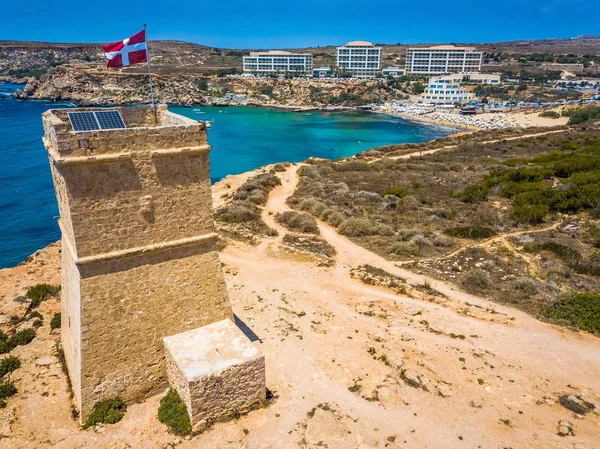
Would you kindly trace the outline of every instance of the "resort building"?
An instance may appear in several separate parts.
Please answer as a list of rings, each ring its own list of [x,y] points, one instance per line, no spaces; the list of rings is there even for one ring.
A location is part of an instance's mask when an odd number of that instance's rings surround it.
[[[313,76],[317,78],[328,78],[332,76],[332,69],[329,67],[321,67],[313,69]]]
[[[440,104],[462,104],[474,99],[475,95],[464,88],[460,86],[463,79],[463,74],[456,74],[430,78],[428,84],[424,92],[421,96],[421,100],[425,103]]]
[[[471,73],[461,73],[462,77],[462,81],[465,83],[486,84],[491,85],[497,85],[501,84],[501,76],[498,74],[493,74]]]
[[[251,52],[249,56],[243,56],[243,72],[247,74],[257,75],[286,74],[286,73],[300,75],[311,74],[313,67],[313,58],[312,54],[302,54],[283,51],[267,51],[263,52]]]
[[[450,45],[443,45],[425,48],[410,48],[407,50],[406,67],[406,72],[410,74],[423,75],[440,75],[450,73],[479,72],[481,68],[483,52],[479,51],[472,47],[458,47]]]
[[[400,77],[405,75],[405,69],[403,69],[395,67],[391,67],[387,68],[384,68],[382,71],[383,76],[386,77],[390,76],[395,77]]]
[[[583,64],[579,63],[542,63],[541,66],[542,69],[552,71],[560,71],[579,72],[584,70]]]
[[[341,47],[337,47],[337,63],[338,73],[349,73],[355,76],[362,77],[377,75],[380,71],[382,47],[375,47],[372,43],[363,41],[352,41]]]

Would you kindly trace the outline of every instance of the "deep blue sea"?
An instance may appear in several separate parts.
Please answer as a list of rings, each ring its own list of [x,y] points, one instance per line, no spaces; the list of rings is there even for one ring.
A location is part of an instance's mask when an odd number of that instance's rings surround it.
[[[370,148],[386,144],[429,141],[450,134],[453,130],[423,125],[379,114],[361,113],[289,112],[259,108],[231,107],[169,107],[172,111],[199,120],[215,120],[214,126],[209,130],[209,143],[214,147],[211,156],[211,177],[214,183],[229,174],[238,174],[267,164],[284,161],[299,162],[312,156],[333,159],[352,155]],[[0,268],[14,266],[37,250],[58,239],[60,235],[56,220],[58,213],[47,155],[41,140],[43,132],[40,115],[49,108],[69,107],[69,104],[38,101],[15,101],[10,98],[10,93],[22,85],[0,84]]]

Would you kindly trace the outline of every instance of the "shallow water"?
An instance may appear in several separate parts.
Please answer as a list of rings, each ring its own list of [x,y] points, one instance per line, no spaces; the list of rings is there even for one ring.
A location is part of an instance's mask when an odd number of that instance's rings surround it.
[[[211,178],[214,182],[230,174],[238,174],[271,163],[283,161],[298,162],[313,156],[334,159],[355,154],[360,151],[384,144],[427,141],[447,135],[453,130],[422,125],[378,114],[360,113],[298,113],[258,108],[228,107],[169,107],[172,111],[200,120],[216,120],[209,132],[209,142],[214,148],[211,154]],[[0,211],[2,215],[0,222],[0,268],[14,266],[39,249],[61,238],[57,223],[58,213],[47,156],[41,140],[43,133],[40,115],[49,108],[69,107],[69,104],[38,101],[13,101],[9,94],[21,85],[0,84]]]

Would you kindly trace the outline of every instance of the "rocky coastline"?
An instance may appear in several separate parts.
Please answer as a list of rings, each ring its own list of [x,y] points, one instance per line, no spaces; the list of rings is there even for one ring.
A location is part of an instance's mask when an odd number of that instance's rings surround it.
[[[376,102],[390,100],[395,96],[383,83],[351,81],[266,79],[258,79],[239,77],[206,77],[193,74],[178,73],[174,74],[153,74],[155,96],[159,102],[187,106],[211,104],[221,105],[234,104],[295,110],[350,110]],[[13,98],[21,100],[31,99],[55,101],[67,101],[83,106],[142,103],[148,102],[150,96],[148,75],[144,73],[131,73],[73,65],[64,65],[52,69],[38,78],[31,77],[26,79],[4,76],[0,82],[26,83],[24,89],[15,91]],[[232,96],[243,100],[229,101]]]

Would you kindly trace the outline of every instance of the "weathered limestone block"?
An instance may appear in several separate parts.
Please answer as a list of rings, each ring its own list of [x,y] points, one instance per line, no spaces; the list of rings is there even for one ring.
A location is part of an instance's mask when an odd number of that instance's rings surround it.
[[[265,357],[234,324],[231,320],[226,319],[215,323],[168,337],[163,339],[165,345],[167,374],[170,383],[178,392],[187,409],[194,429],[201,429],[208,423],[225,419],[261,406],[266,402]]]

